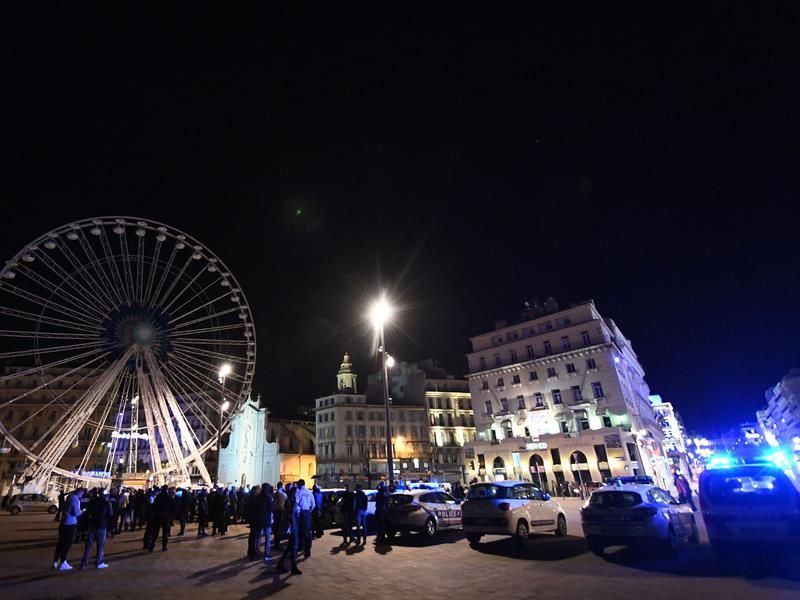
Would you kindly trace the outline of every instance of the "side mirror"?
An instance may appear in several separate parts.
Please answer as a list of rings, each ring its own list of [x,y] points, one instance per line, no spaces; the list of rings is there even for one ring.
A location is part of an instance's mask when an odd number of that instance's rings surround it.
[[[551,499],[551,495],[547,493],[544,493],[543,495],[543,499],[546,501],[550,500]]]

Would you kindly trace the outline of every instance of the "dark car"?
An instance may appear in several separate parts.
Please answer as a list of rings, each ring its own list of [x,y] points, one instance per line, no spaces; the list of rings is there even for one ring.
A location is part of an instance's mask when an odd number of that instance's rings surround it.
[[[321,489],[323,500],[321,514],[321,521],[323,528],[331,528],[336,522],[336,506],[345,491],[343,488],[334,488],[330,489]]]

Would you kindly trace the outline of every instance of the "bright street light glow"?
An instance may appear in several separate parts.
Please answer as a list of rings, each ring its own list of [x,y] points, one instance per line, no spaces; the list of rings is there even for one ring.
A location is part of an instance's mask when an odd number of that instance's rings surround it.
[[[222,408],[222,411],[226,411],[228,409],[230,405],[228,401],[226,401],[228,400],[224,401],[221,408]]]
[[[370,318],[375,328],[380,329],[391,317],[393,310],[384,296],[381,296],[381,298],[373,304],[370,310]]]
[[[395,366],[395,362],[394,358],[390,355],[387,354],[386,363],[387,368],[391,369]]]
[[[220,368],[218,374],[220,378],[224,378],[228,376],[232,371],[232,366],[228,363],[224,363]]]

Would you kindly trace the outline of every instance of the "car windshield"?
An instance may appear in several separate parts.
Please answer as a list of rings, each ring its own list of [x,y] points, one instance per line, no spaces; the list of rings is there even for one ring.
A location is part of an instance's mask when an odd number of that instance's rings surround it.
[[[787,477],[781,472],[775,469],[758,467],[731,470],[723,469],[716,471],[706,471],[701,481],[701,496],[709,498],[713,503],[738,505],[749,504],[773,505],[791,502],[793,495],[793,489]]]
[[[508,498],[509,488],[490,484],[478,484],[470,487],[468,495],[469,500],[481,499]]]
[[[606,491],[604,492],[597,492],[592,495],[590,499],[590,505],[594,507],[611,507],[620,508],[636,506],[642,502],[641,497],[638,493],[625,491]]]

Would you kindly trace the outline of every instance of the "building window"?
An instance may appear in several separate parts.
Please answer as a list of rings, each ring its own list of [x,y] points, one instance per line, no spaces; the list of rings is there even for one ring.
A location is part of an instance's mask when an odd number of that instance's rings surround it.
[[[572,374],[576,373],[576,369],[574,363],[567,363],[566,366],[566,370],[568,374]]]
[[[554,389],[553,391],[552,389],[553,403],[556,404],[561,404],[562,402],[562,398],[560,389]]]
[[[561,338],[561,342],[562,350],[567,351],[569,351],[571,348],[570,344],[569,339],[566,335]]]
[[[556,367],[548,367],[547,370],[547,376],[550,377],[557,377]]]
[[[603,398],[604,396],[602,386],[600,382],[592,382],[592,387],[594,398]]]
[[[529,380],[532,381],[537,381],[538,379],[538,375],[537,371],[530,371],[529,376]]]
[[[518,375],[513,375],[512,380],[512,384],[519,384],[521,383],[520,376]]]
[[[571,388],[573,399],[573,400],[578,402],[582,401],[582,395],[581,391],[580,386],[572,386]]]
[[[535,355],[534,350],[532,345],[528,345],[526,346],[527,358],[530,360],[534,359]]]
[[[487,390],[489,389],[489,385],[488,381],[484,380],[481,384],[481,389],[483,390]]]
[[[363,411],[359,411],[356,413],[357,419],[357,420],[362,421],[364,420],[364,413]]]
[[[490,400],[486,400],[488,401],[485,401],[485,411],[487,415],[492,415],[493,412],[492,407],[492,403]]]
[[[352,411],[346,411],[346,420],[348,421],[352,421],[353,419],[353,415]]]
[[[498,367],[502,366],[502,363],[501,358],[499,354],[495,354],[495,366]]]
[[[526,408],[524,398],[521,394],[520,396],[517,396],[517,406],[518,410],[523,410]]]
[[[580,418],[579,421],[580,430],[584,431],[589,430],[589,422],[587,418]]]
[[[352,444],[347,444],[346,449],[346,454],[347,458],[352,458]]]
[[[515,350],[511,350],[510,353],[510,359],[511,363],[516,363],[517,361],[517,354]]]
[[[534,394],[535,407],[540,408],[544,407],[543,397],[543,393],[538,392]]]
[[[406,420],[406,415],[405,411],[399,411],[399,418],[400,422],[405,422]]]
[[[550,355],[552,354],[552,350],[551,343],[550,341],[545,341],[544,344],[545,353],[546,355]]]
[[[376,435],[376,427],[374,426],[370,426],[370,437],[375,437]]]
[[[497,387],[500,388],[504,387],[504,379],[502,378],[498,378],[497,381]]]
[[[569,433],[569,426],[567,421],[562,420],[561,422],[560,420],[561,428],[561,432],[565,434]]]
[[[346,434],[348,437],[352,437],[353,433],[353,426],[351,425],[347,425],[346,430]]]
[[[612,427],[611,417],[607,416],[603,416],[602,418],[603,424],[604,427],[608,428]]]
[[[591,343],[590,337],[588,331],[583,331],[580,333],[582,340],[582,342],[584,346],[588,346],[592,344]]]
[[[595,359],[591,358],[586,360],[586,363],[587,369],[596,369],[596,363]]]
[[[486,369],[486,361],[484,357],[480,357],[479,359],[481,371]]]
[[[501,411],[506,412],[508,411],[508,402],[506,398],[501,398],[500,401],[500,407]]]

